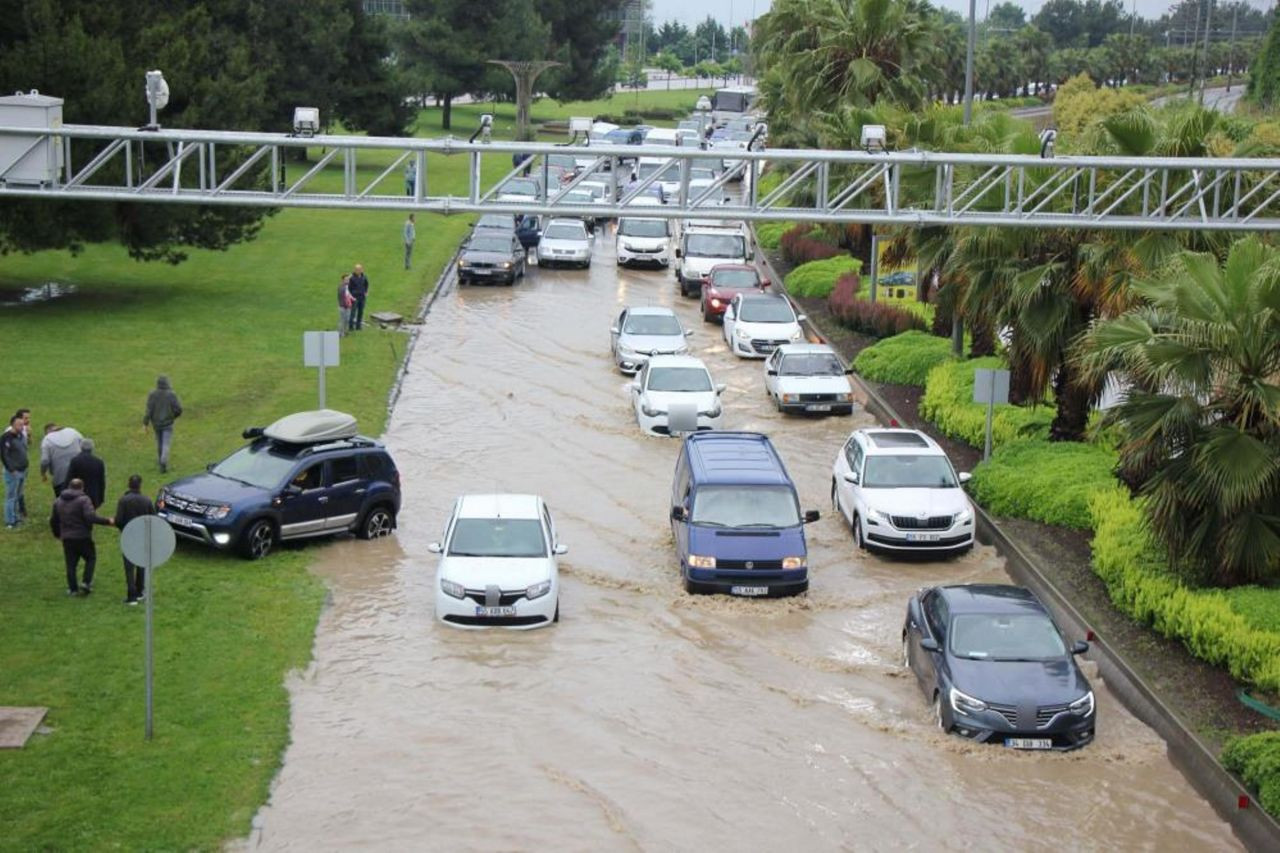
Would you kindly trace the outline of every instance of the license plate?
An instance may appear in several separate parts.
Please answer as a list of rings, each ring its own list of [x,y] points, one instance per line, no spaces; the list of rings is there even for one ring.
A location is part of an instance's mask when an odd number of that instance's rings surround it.
[[[806,411],[815,412],[829,412],[832,408],[831,404],[810,404],[805,406]]]
[[[1006,747],[1017,749],[1032,750],[1047,750],[1052,749],[1052,740],[1047,738],[1007,738],[1003,741]]]
[[[178,526],[190,528],[195,526],[196,523],[184,517],[176,515],[164,515],[163,518],[171,524]]]
[[[938,541],[940,537],[939,534],[927,533],[908,533],[906,536],[906,541],[911,542],[931,542]]]
[[[475,609],[475,615],[479,617],[493,617],[516,616],[516,608],[513,606],[497,606],[493,607],[477,606]]]
[[[483,268],[472,268],[471,273],[477,275],[489,275],[493,272],[491,269]]]
[[[745,596],[763,596],[768,594],[769,590],[768,586],[731,586],[730,593],[734,595]]]

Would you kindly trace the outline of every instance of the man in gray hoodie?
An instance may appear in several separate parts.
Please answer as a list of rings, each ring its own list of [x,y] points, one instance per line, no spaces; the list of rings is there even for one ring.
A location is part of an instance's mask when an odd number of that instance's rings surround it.
[[[155,388],[148,395],[143,421],[144,432],[149,425],[154,429],[156,438],[159,468],[162,473],[166,472],[172,440],[174,423],[183,411],[179,398],[173,390],[167,375],[158,375]]]
[[[75,428],[59,426],[55,423],[47,423],[44,428],[44,437],[41,444],[40,468],[42,480],[48,482],[51,477],[55,499],[66,488],[69,467],[72,460],[80,451],[80,443],[83,437]]]

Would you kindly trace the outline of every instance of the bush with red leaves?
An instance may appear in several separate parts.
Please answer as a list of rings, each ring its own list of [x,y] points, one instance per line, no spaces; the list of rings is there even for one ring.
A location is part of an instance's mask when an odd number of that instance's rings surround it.
[[[840,324],[854,331],[880,338],[890,337],[909,330],[927,331],[928,327],[925,321],[917,315],[891,304],[882,302],[873,303],[855,297],[856,290],[852,290],[848,284],[842,287],[843,277],[837,283],[829,299],[829,307],[833,315]],[[849,296],[844,296],[844,292],[849,292]]]
[[[784,259],[789,263],[796,266],[815,260],[822,260],[846,253],[819,231],[815,231],[813,224],[801,223],[781,234],[779,249]]]

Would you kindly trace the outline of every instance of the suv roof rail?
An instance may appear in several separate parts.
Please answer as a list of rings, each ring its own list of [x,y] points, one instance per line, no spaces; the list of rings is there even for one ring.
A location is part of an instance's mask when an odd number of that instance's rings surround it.
[[[322,452],[363,447],[376,447],[377,443],[374,439],[364,436],[358,436],[321,444],[313,444],[302,447],[297,456],[302,457]]]

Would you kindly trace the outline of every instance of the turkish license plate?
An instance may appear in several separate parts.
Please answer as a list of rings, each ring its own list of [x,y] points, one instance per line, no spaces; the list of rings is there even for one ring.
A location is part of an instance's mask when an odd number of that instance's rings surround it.
[[[165,520],[171,524],[183,527],[192,528],[196,526],[195,522],[184,517],[170,514],[162,516]]]
[[[929,533],[908,533],[906,536],[906,541],[911,542],[933,542],[938,541],[940,537],[939,534]]]
[[[1004,745],[1010,748],[1028,750],[1047,750],[1052,749],[1052,740],[1048,738],[1005,738]]]
[[[494,270],[487,268],[472,268],[471,273],[477,275],[491,275]]]
[[[763,596],[768,594],[769,590],[768,586],[731,586],[730,593],[734,595],[745,596]]]
[[[806,411],[815,412],[829,412],[832,408],[831,404],[809,404],[805,406]]]
[[[495,617],[516,616],[516,608],[513,606],[496,606],[492,607],[482,606],[475,607],[475,615],[478,617]]]

